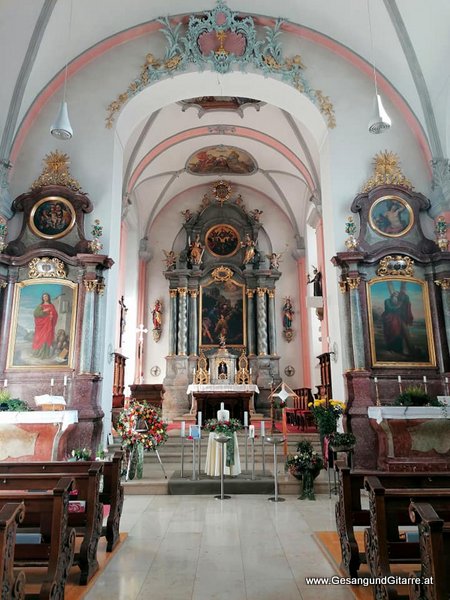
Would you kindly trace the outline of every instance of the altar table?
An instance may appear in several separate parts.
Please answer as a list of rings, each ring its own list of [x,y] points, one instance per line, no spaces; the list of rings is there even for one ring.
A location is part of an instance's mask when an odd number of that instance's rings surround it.
[[[190,414],[196,415],[197,411],[201,411],[204,419],[213,418],[216,414],[219,405],[223,402],[226,409],[230,410],[231,417],[240,419],[243,422],[244,412],[247,411],[251,417],[255,414],[254,399],[254,394],[259,392],[258,386],[254,384],[190,384],[187,389],[187,394],[191,394],[192,400]]]
[[[222,447],[226,453],[226,451],[227,444],[220,444],[215,440],[216,432],[210,432],[208,442],[207,452],[205,466],[205,473],[210,476],[220,476],[221,472],[221,465]],[[241,473],[241,469],[239,451],[238,442],[236,433],[233,433],[234,441],[234,464],[230,466],[226,466],[226,454],[225,455],[225,460],[224,475],[238,476]]]

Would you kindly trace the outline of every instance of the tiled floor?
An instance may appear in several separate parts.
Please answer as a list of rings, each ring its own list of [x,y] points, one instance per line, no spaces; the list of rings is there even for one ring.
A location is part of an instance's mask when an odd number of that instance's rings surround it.
[[[318,599],[350,600],[354,597],[349,588],[333,586],[306,586],[305,576],[331,576],[335,573],[312,537],[313,531],[334,530],[334,511],[335,497],[329,500],[327,495],[318,495],[315,502],[298,500],[296,496],[286,496],[286,501],[275,504],[267,501],[267,496],[239,495],[225,501],[219,501],[210,496],[126,496],[121,530],[129,533],[127,540],[87,596],[86,600],[312,600]]]

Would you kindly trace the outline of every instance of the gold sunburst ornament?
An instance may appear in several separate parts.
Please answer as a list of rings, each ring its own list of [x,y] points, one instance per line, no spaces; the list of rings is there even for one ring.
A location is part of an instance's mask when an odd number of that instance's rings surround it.
[[[401,171],[400,162],[398,155],[392,152],[385,150],[386,151],[376,154],[373,160],[374,164],[374,171],[372,176],[365,184],[362,189],[362,192],[367,192],[379,185],[388,185],[392,184],[401,186],[412,191],[413,186]]]
[[[32,184],[31,189],[35,190],[48,185],[61,185],[69,188],[76,192],[81,191],[81,186],[78,181],[71,176],[69,170],[70,159],[68,155],[57,150],[46,155],[43,161],[44,163],[44,168],[40,176]]]

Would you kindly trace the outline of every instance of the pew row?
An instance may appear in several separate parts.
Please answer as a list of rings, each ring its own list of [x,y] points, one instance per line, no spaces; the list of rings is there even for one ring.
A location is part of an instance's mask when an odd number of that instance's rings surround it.
[[[450,488],[385,488],[378,477],[367,476],[364,484],[369,496],[370,527],[365,530],[364,537],[367,562],[372,577],[376,578],[373,589],[375,599],[396,600],[400,597],[392,579],[391,564],[420,564],[420,549],[418,541],[409,541],[401,538],[399,527],[411,525],[409,514],[409,506],[411,501],[431,503],[439,510],[447,511],[450,506]]]
[[[99,495],[100,502],[104,505],[109,505],[110,509],[106,524],[102,531],[102,536],[105,536],[107,541],[107,552],[112,552],[119,541],[120,527],[120,520],[122,512],[124,499],[124,490],[121,480],[123,453],[122,451],[116,451],[111,461],[96,461],[96,464],[103,464],[103,488]],[[0,463],[0,474],[5,473],[26,473],[30,472],[35,473],[39,472],[56,473],[66,473],[74,477],[76,473],[87,472],[92,461],[86,461],[66,462],[58,461],[54,462]]]
[[[23,502],[18,503],[10,503],[4,504],[0,511],[0,585],[2,600],[22,600],[25,596],[25,576],[22,570],[14,574],[14,555],[17,527],[23,520],[25,512],[25,506]]]
[[[338,471],[338,487],[339,495],[335,508],[336,524],[341,550],[341,568],[351,577],[357,577],[360,565],[367,563],[365,552],[359,548],[355,535],[355,527],[368,527],[370,523],[369,509],[363,509],[361,502],[361,493],[364,488],[364,478],[371,475],[378,477],[382,485],[389,488],[450,488],[450,473],[416,472],[404,473],[373,471],[352,471],[344,461],[336,461],[335,466]]]
[[[412,522],[418,525],[421,569],[419,574],[421,582],[410,586],[409,596],[411,600],[448,600],[450,596],[450,508],[436,512],[436,503],[412,502],[409,508],[410,517]]]
[[[30,543],[16,544],[14,554],[14,566],[19,569],[30,567],[46,567],[35,576],[40,589],[38,596],[40,600],[63,600],[66,581],[73,562],[76,534],[74,529],[68,527],[68,514],[69,494],[73,487],[73,479],[65,477],[59,480],[53,490],[34,492],[26,492],[22,490],[0,490],[0,509],[11,503],[18,503],[23,502],[25,508],[23,520],[18,529],[38,531],[40,539],[39,543]]]
[[[103,506],[99,501],[99,495],[100,477],[103,471],[103,464],[94,462],[90,464],[87,472],[71,473],[70,477],[74,482],[74,487],[70,496],[68,510],[68,526],[75,528],[76,535],[82,538],[81,545],[74,558],[74,562],[80,569],[80,584],[84,585],[89,581],[99,568],[97,557],[97,548],[102,529],[103,511]],[[55,473],[41,472],[39,473],[1,473],[0,478],[0,492],[9,490],[42,491],[54,488],[62,477],[69,475],[65,473]],[[76,512],[70,512],[70,501],[75,502]],[[83,509],[78,512],[81,505]]]

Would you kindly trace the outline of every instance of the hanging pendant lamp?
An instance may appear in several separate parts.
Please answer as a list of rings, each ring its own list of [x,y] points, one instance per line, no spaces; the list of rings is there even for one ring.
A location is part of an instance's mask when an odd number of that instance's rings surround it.
[[[372,61],[374,81],[375,98],[374,101],[374,113],[372,118],[369,122],[368,129],[371,134],[380,134],[387,130],[391,127],[392,122],[383,105],[381,97],[378,92],[377,79],[377,72],[375,64],[375,56],[371,20],[369,0],[367,0],[367,6],[369,27],[372,55]]]
[[[69,27],[68,35],[67,52],[65,68],[63,98],[56,119],[50,128],[51,135],[60,140],[70,140],[73,136],[73,130],[69,119],[67,102],[66,101],[67,76],[68,64],[68,60],[71,37],[72,7],[72,0],[70,0]]]

